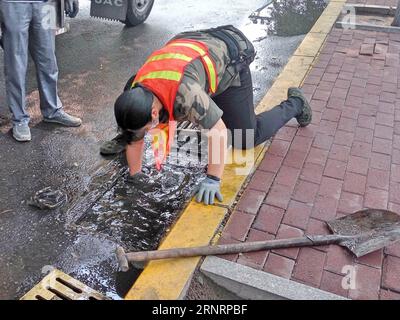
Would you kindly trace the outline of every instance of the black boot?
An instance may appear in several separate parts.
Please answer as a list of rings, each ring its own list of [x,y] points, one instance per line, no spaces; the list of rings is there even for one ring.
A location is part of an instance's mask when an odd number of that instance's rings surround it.
[[[116,155],[124,151],[126,147],[126,143],[123,138],[122,134],[118,134],[114,139],[105,142],[101,145],[100,150],[100,154],[104,156]]]
[[[288,89],[288,98],[292,97],[296,97],[301,99],[303,102],[303,106],[302,113],[296,117],[296,119],[301,127],[304,127],[310,124],[312,120],[312,111],[311,107],[303,93],[301,89],[299,88],[293,87]]]

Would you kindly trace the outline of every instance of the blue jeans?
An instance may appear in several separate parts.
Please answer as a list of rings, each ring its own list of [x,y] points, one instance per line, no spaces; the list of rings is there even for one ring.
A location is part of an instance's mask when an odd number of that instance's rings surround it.
[[[47,118],[53,118],[62,107],[57,91],[58,73],[58,68],[55,53],[55,32],[52,28],[48,28],[43,21],[46,21],[46,16],[45,3],[41,2],[33,3],[25,3],[21,2],[13,3],[0,1],[0,8],[2,16],[2,27],[4,51],[4,60],[7,103],[13,115],[12,120],[14,124],[19,123],[29,123],[30,117],[26,110],[26,77],[28,61],[28,48],[31,55],[36,66],[38,87],[40,95],[40,106],[43,116]]]

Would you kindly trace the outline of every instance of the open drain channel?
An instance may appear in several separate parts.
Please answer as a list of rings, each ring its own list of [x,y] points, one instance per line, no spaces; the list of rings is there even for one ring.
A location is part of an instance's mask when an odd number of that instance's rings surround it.
[[[177,220],[178,215],[184,210],[192,197],[197,184],[205,175],[207,140],[187,121],[178,126],[177,140],[168,160],[160,173],[154,168],[152,151],[149,145],[150,141],[146,141],[147,146],[144,157],[145,163],[143,170],[147,177],[137,185],[133,186],[128,184],[126,180],[128,175],[125,160],[123,156],[113,160],[93,178],[89,191],[76,203],[66,213],[68,227],[83,235],[90,234],[95,237],[105,239],[121,246],[127,251],[156,250],[169,227]],[[116,279],[115,288],[119,296],[123,297],[125,293],[140,274],[142,270],[133,268],[128,273],[116,272]],[[79,278],[79,274],[72,273],[71,275]]]
[[[78,230],[93,233],[99,233],[120,244],[127,250],[148,250],[157,248],[159,242],[165,231],[166,227],[174,221],[177,214],[183,210],[192,196],[198,182],[204,175],[204,168],[207,162],[206,156],[199,159],[199,152],[207,149],[206,141],[198,136],[197,132],[187,123],[182,123],[179,127],[178,135],[176,144],[178,149],[172,151],[167,163],[163,167],[162,171],[158,172],[154,167],[151,148],[146,148],[145,158],[148,159],[143,169],[147,177],[137,185],[131,186],[125,181],[128,174],[123,166],[112,175],[110,180],[103,184],[97,192],[97,197],[88,196],[90,201],[86,199],[79,203],[71,210],[73,219],[72,225]]]

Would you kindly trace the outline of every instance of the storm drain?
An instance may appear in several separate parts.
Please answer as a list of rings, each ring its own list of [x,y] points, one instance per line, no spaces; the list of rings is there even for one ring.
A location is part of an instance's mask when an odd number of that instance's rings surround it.
[[[79,281],[58,270],[55,269],[48,274],[44,279],[25,295],[20,300],[107,300],[107,298],[98,292],[90,288]]]

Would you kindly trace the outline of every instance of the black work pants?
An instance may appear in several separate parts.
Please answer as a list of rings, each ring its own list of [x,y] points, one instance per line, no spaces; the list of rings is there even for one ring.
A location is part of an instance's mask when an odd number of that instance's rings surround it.
[[[234,148],[243,149],[250,149],[264,142],[276,134],[276,132],[294,117],[302,113],[303,103],[300,98],[290,98],[272,109],[257,115],[255,114],[253,96],[253,87],[251,73],[249,67],[245,67],[240,73],[241,87],[231,87],[217,96],[213,97],[213,100],[224,113],[222,119],[227,127],[231,132],[232,144]]]

